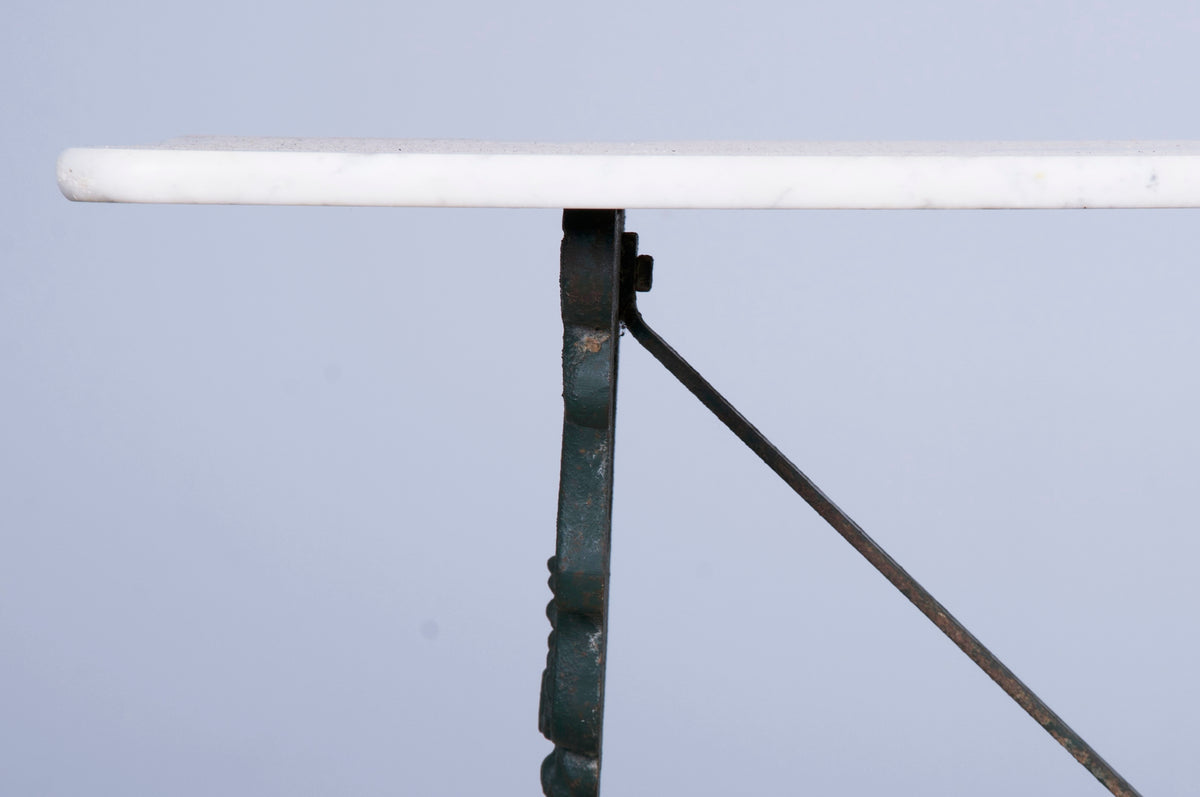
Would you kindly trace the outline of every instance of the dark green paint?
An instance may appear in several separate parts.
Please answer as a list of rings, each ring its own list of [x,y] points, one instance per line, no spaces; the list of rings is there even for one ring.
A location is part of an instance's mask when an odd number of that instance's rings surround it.
[[[552,627],[542,686],[539,728],[557,747],[542,765],[543,791],[551,797],[598,796],[603,712],[617,366],[619,331],[620,277],[624,211],[565,211],[563,216],[564,235],[561,253],[561,289],[564,330],[563,357],[564,412],[556,555],[549,560],[550,586],[554,596],[546,611]]]

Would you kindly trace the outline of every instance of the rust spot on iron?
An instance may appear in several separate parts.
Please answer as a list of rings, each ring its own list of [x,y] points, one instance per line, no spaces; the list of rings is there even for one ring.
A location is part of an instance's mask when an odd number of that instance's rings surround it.
[[[582,351],[594,354],[599,352],[603,346],[610,338],[610,334],[605,332],[596,332],[598,333],[584,335],[576,345]]]

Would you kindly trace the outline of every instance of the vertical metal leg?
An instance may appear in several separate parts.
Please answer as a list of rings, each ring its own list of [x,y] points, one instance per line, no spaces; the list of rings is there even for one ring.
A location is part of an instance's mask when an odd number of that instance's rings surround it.
[[[613,471],[613,453],[619,332],[620,276],[624,211],[565,210],[561,256],[561,296],[564,331],[563,366],[564,412],[556,555],[548,561],[553,598],[546,609],[552,627],[542,686],[538,728],[556,747],[542,765],[542,788],[548,797],[598,796],[603,712]]]

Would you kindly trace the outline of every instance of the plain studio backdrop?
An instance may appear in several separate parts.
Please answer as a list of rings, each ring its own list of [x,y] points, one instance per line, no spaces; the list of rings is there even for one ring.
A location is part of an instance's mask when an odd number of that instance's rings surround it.
[[[556,140],[735,139],[1200,139],[1196,92],[1200,6],[1193,2],[493,3],[13,3],[0,30],[3,210],[0,251],[0,795],[534,795],[547,744],[535,729],[546,634],[545,560],[553,551],[561,413],[557,211],[74,205],[56,191],[53,161],[66,146],[148,143],[183,134],[436,137]],[[647,319],[1145,795],[1193,794],[1200,725],[1196,486],[1200,478],[1197,211],[629,212],[628,226],[656,258],[655,290],[640,300]],[[604,776],[604,794],[1101,795],[1101,787],[626,336],[621,361]]]

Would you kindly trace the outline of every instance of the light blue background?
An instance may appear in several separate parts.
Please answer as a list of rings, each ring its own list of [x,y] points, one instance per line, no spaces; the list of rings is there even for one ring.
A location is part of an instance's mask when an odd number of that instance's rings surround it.
[[[1196,91],[1200,7],[1191,2],[758,3],[39,3],[16,0],[0,26],[3,216],[0,259],[0,795],[522,795],[538,793],[537,693],[545,651],[545,559],[552,553],[560,423],[557,212],[72,205],[54,187],[53,160],[65,146],[141,143],[192,133],[542,139],[1049,139],[1200,138]],[[1197,212],[635,212],[627,220],[657,261],[655,290],[641,301],[648,319],[1147,796],[1193,793],[1200,726],[1196,489],[1200,468]],[[621,364],[604,794],[1101,795],[1103,789],[627,338]]]

